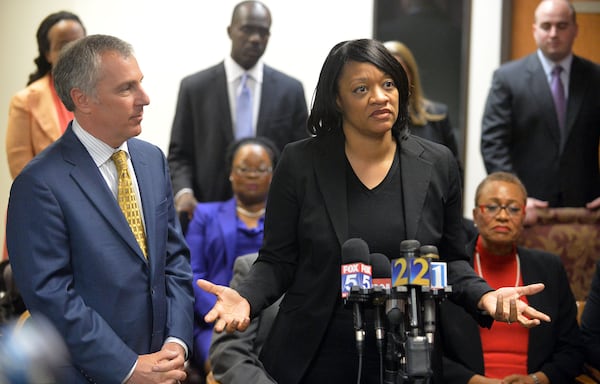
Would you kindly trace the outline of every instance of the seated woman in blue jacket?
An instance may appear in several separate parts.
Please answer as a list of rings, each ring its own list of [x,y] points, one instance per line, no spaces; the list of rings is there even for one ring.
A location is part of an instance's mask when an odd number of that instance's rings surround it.
[[[229,176],[234,196],[226,201],[199,203],[196,208],[186,236],[191,252],[191,262],[194,279],[207,279],[227,286],[232,278],[234,261],[239,256],[251,253],[256,253],[262,244],[265,207],[273,170],[276,164],[279,154],[277,147],[268,139],[261,137],[248,137],[232,143],[226,152],[226,165],[229,169]],[[200,368],[204,368],[206,374],[211,369],[206,365],[212,334],[213,324],[206,323],[203,318],[216,302],[215,296],[206,292],[195,286],[195,301],[194,342],[193,361]]]

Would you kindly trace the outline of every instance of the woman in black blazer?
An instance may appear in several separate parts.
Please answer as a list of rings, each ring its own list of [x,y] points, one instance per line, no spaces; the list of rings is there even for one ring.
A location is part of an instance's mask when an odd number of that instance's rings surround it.
[[[595,271],[588,297],[581,318],[581,328],[586,347],[586,362],[597,371],[600,370],[600,260],[596,264]]]
[[[267,371],[279,383],[346,383],[356,381],[359,372],[351,311],[342,306],[340,273],[342,245],[350,238],[364,238],[372,252],[384,253],[391,260],[400,257],[400,241],[410,239],[437,246],[443,260],[448,262],[449,281],[454,287],[453,298],[485,324],[491,323],[492,317],[479,316],[480,310],[486,309],[504,322],[509,318],[529,326],[548,318],[525,305],[510,313],[508,303],[496,314],[497,295],[469,266],[464,250],[465,239],[461,219],[461,192],[458,168],[451,152],[444,146],[409,135],[406,130],[408,94],[408,79],[402,67],[380,42],[368,38],[338,43],[330,52],[321,71],[308,124],[314,137],[287,145],[274,175],[267,204],[264,241],[257,260],[246,279],[234,290],[199,279],[199,287],[218,295],[217,303],[206,317],[206,321],[216,321],[215,330],[245,330],[250,319],[286,292],[273,326],[261,352],[261,358]],[[371,325],[367,319],[367,337],[363,377],[365,383],[379,383],[379,364]],[[539,291],[541,286],[505,289],[504,297],[508,299]]]
[[[428,99],[422,87],[418,64],[411,50],[403,43],[399,41],[391,40],[384,43],[385,46],[401,64],[407,73],[409,80],[410,88],[408,112],[409,113],[408,126],[411,134],[442,144],[449,148],[455,157],[461,171],[461,181],[463,174],[462,161],[458,149],[458,143],[448,115],[448,108],[446,104]]]

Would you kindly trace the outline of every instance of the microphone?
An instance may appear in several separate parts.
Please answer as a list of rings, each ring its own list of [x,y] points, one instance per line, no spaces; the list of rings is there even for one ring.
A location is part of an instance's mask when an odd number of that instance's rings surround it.
[[[370,256],[373,275],[373,294],[374,316],[374,324],[377,348],[378,347],[380,354],[382,354],[383,346],[383,341],[385,336],[384,311],[384,307],[387,297],[387,290],[389,290],[391,286],[391,264],[388,258],[384,255],[380,253],[372,253]]]
[[[417,256],[420,245],[419,241],[415,240],[405,240],[401,242],[400,249],[401,258],[391,260],[391,275],[392,289],[390,299],[387,304],[386,313],[391,323],[403,325],[406,302],[408,300],[409,284],[409,278],[411,275],[411,266],[408,260]]]
[[[425,294],[429,294],[430,288],[430,269],[429,259],[421,257],[420,244],[417,240],[405,240],[401,242],[400,251],[401,258],[394,261],[394,265],[398,268],[396,279],[399,284],[404,284],[408,286],[408,305],[409,333],[406,340],[406,372],[409,377],[426,377],[431,374],[430,355],[431,347],[423,333],[421,305]],[[392,275],[394,275],[394,267],[392,269]]]
[[[357,299],[351,294],[362,289],[366,290],[372,288],[372,268],[369,262],[370,255],[368,246],[364,240],[357,238],[350,238],[342,246],[341,251],[342,263],[341,270],[342,298],[346,299],[353,302],[353,311],[354,327],[357,349],[359,356],[363,356],[364,350],[365,336],[363,299],[359,294]]]
[[[391,265],[390,261],[387,256],[381,253],[373,253],[370,255],[370,259],[372,267],[372,284],[373,288],[379,287],[382,289],[391,289]]]
[[[419,317],[420,307],[417,286],[425,286],[429,287],[429,265],[427,260],[419,257],[420,253],[419,251],[421,244],[416,240],[403,240],[400,245],[400,258],[393,261],[392,274],[392,278],[393,286],[408,286],[409,296],[408,294],[409,310],[409,326],[413,335],[417,337],[419,329]]]
[[[423,328],[428,342],[433,345],[434,340],[436,312],[435,307],[435,300],[431,291],[423,297]],[[420,253],[422,257],[429,260],[430,265],[432,265],[434,260],[439,260],[439,256],[437,247],[430,245],[425,245],[420,248]],[[433,286],[433,280],[431,285]]]
[[[342,245],[341,254],[342,258],[341,277],[341,284],[342,298],[347,298],[353,286],[364,289],[368,289],[372,287],[372,270],[369,258],[369,250],[368,246],[364,240],[357,238],[350,238]]]

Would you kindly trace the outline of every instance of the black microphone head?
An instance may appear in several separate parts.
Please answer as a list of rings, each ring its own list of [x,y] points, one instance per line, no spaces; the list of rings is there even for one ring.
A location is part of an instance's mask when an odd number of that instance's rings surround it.
[[[402,257],[407,257],[411,256],[414,257],[418,256],[420,246],[421,246],[420,242],[417,240],[403,240],[400,245],[400,252]]]
[[[341,250],[342,264],[361,263],[370,264],[370,256],[369,249],[367,243],[363,239],[357,238],[351,238],[343,243]]]
[[[391,263],[387,256],[381,253],[373,253],[370,255],[370,259],[372,267],[372,274],[373,278],[391,278]]]
[[[438,249],[436,246],[430,245],[424,245],[420,247],[420,253],[421,257],[433,259],[439,259],[439,254]]]

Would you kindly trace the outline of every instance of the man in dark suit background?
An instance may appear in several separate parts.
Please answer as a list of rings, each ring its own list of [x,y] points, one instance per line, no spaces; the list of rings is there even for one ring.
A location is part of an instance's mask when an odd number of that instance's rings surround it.
[[[507,63],[495,71],[482,122],[481,150],[487,172],[504,171],[516,173],[526,186],[530,196],[527,203],[527,223],[535,221],[534,207],[586,206],[591,209],[600,207],[600,179],[598,150],[600,134],[600,66],[573,54],[572,49],[578,31],[575,10],[567,0],[544,0],[536,8],[533,29],[533,35],[539,50],[521,59]],[[566,116],[559,121],[551,89],[552,70],[557,64],[563,68],[560,76],[566,101]]]
[[[260,60],[266,48],[270,36],[271,16],[269,9],[259,1],[245,1],[236,5],[227,31],[232,43],[231,55],[218,64],[182,79],[171,135],[168,158],[171,171],[177,212],[187,212],[190,218],[197,201],[216,201],[230,198],[232,193],[225,165],[222,161],[227,145],[235,139],[238,126],[235,112],[243,74],[247,74],[250,91],[252,95],[253,111],[252,128],[254,135],[264,136],[272,140],[281,150],[285,144],[308,136],[306,128],[307,108],[303,87],[299,81],[266,65]]]
[[[160,148],[134,138],[140,134],[144,108],[150,101],[141,85],[142,75],[130,45],[112,36],[92,35],[77,41],[62,53],[53,71],[57,92],[67,109],[74,112],[75,118],[61,137],[29,163],[13,182],[8,206],[7,243],[15,280],[33,320],[46,317],[65,340],[71,359],[58,382],[79,383],[157,383],[182,381],[186,378],[184,362],[191,352],[193,316],[192,275],[188,250],[176,217],[167,162]],[[131,227],[123,212],[134,211],[139,222]],[[134,210],[119,207],[123,196],[129,196]],[[126,156],[123,163],[112,159],[115,153]],[[130,186],[131,193],[123,192],[124,178]],[[117,170],[117,163],[122,164],[121,177]],[[139,229],[137,238],[132,228]]]

